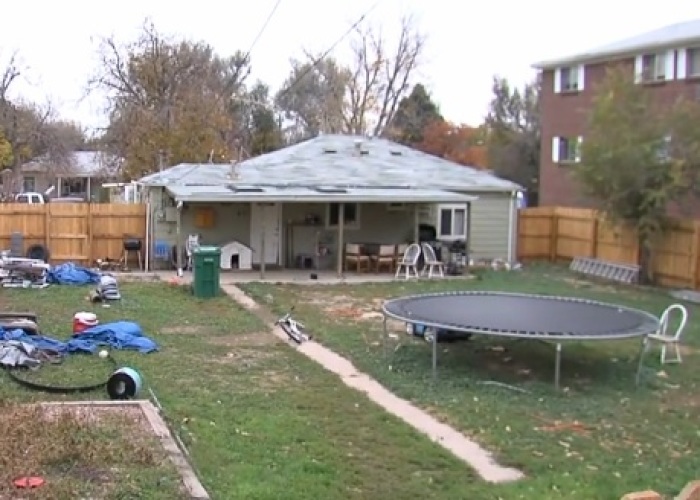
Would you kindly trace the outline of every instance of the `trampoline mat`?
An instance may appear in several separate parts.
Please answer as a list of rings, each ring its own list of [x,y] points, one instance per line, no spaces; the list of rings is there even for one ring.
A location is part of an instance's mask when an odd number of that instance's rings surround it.
[[[457,293],[417,295],[390,300],[384,304],[384,312],[389,316],[411,323],[420,323],[432,326],[477,333],[519,336],[565,337],[578,338],[621,338],[638,336],[651,333],[657,329],[658,321],[654,316],[643,311],[600,302],[564,297],[488,292],[462,292]]]

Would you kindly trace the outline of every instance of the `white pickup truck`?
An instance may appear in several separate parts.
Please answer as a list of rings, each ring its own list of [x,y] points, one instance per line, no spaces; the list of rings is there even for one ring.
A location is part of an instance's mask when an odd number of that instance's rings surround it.
[[[49,202],[54,203],[81,203],[85,201],[83,198],[76,197],[72,197],[50,198],[41,193],[35,192],[27,192],[16,194],[14,200],[16,203],[33,204],[44,204]]]

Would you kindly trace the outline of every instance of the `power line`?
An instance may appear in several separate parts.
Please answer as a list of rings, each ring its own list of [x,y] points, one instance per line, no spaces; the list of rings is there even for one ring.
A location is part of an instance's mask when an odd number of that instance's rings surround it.
[[[278,95],[278,99],[284,96],[288,93],[323,60],[349,35],[357,28],[376,7],[380,4],[382,0],[377,0],[373,5],[358,18],[342,36],[337,39],[331,46],[316,59],[312,60],[312,64],[295,79],[292,82],[287,88],[282,90]]]
[[[257,34],[248,50],[245,55],[244,61],[247,62],[250,55],[252,51],[266,30],[270,22],[277,10],[282,0],[277,0],[268,16]]]

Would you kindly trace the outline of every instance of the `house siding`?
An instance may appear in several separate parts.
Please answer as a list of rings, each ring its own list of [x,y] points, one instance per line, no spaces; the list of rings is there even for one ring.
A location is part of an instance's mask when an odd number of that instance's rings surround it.
[[[585,142],[587,123],[596,93],[596,87],[604,80],[607,70],[611,68],[621,68],[633,75],[635,70],[634,57],[612,62],[585,65],[585,83],[583,91],[576,93],[554,93],[554,70],[546,70],[542,72],[541,117],[541,146],[539,200],[540,206],[564,206],[592,208],[596,206],[596,202],[585,195],[573,174],[576,164],[566,165],[555,164],[552,157],[552,137],[583,137]],[[668,109],[680,98],[695,100],[700,96],[700,82],[696,79],[677,79],[648,85],[655,106]],[[685,210],[675,206],[669,207],[672,213],[686,212],[695,216],[700,216],[700,204],[692,199]]]

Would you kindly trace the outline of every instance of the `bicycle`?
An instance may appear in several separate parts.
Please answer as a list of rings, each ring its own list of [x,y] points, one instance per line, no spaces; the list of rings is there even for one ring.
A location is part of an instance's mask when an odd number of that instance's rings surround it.
[[[304,324],[293,319],[292,314],[294,307],[292,307],[290,311],[276,321],[274,324],[280,326],[290,339],[299,344],[309,340],[313,337],[307,333],[306,333]]]

